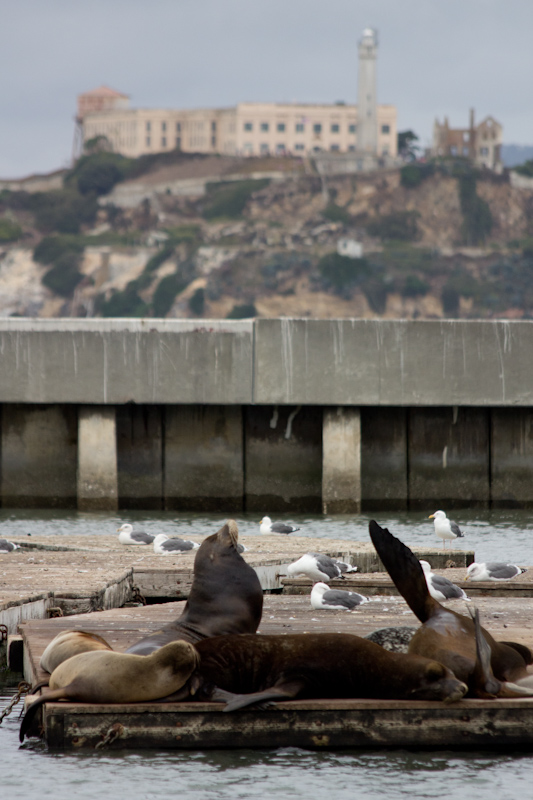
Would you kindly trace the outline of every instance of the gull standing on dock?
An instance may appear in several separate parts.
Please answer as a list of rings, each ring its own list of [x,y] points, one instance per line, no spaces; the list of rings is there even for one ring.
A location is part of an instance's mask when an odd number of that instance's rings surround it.
[[[117,529],[119,542],[124,545],[148,545],[154,543],[155,536],[142,531],[134,531],[132,525],[128,523],[125,523]]]
[[[190,540],[185,540],[177,537],[171,538],[162,533],[155,537],[153,544],[154,553],[158,554],[183,553],[192,551],[198,549],[200,545]]]
[[[0,538],[0,554],[3,554],[11,552],[16,549],[20,549],[19,545],[16,544],[4,538]]]
[[[432,597],[439,602],[444,602],[451,599],[462,599],[468,601],[471,600],[462,589],[447,578],[443,576],[437,575],[432,572],[430,564],[426,561],[420,559],[420,564],[423,568],[428,588]]]
[[[369,602],[369,599],[357,593],[343,590],[330,589],[327,584],[319,582],[314,585],[310,597],[311,605],[316,610],[326,609],[329,610],[344,610],[349,611],[361,604]]]
[[[291,576],[304,575],[314,581],[323,581],[328,582],[334,578],[343,577],[343,573],[353,572],[357,572],[357,567],[353,567],[347,563],[336,560],[324,554],[309,552],[296,561],[288,565],[287,570],[287,575]]]
[[[434,519],[435,534],[443,540],[443,549],[445,549],[446,540],[453,540],[464,536],[459,527],[454,521],[448,519],[445,512],[441,510],[437,510],[434,514],[430,515],[428,519]]]
[[[481,581],[491,580],[495,581],[502,580],[509,580],[527,571],[528,570],[515,565],[502,562],[486,562],[482,563],[474,562],[467,569],[466,580]]]
[[[280,522],[276,522],[272,523],[271,519],[267,516],[264,516],[260,523],[260,533],[263,534],[277,533],[284,534],[289,534],[301,529],[293,525]]]

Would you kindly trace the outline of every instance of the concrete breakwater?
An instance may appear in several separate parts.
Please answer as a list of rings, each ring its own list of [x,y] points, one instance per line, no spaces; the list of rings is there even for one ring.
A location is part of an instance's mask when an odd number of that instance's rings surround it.
[[[529,322],[260,319],[252,321],[111,320],[41,320],[11,319],[0,321],[0,503],[5,507],[145,508],[178,510],[351,512],[374,507],[391,509],[464,506],[525,507],[533,505],[533,369],[533,324]]]

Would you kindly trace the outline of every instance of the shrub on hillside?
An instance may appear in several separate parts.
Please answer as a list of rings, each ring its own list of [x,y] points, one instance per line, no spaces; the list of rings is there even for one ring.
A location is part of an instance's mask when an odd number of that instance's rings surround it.
[[[323,217],[333,222],[339,222],[343,224],[349,224],[351,221],[351,216],[347,210],[331,201],[321,213]]]
[[[76,187],[80,194],[85,195],[93,194],[98,196],[107,194],[119,181],[125,178],[132,161],[119,154],[110,152],[100,151],[81,157],[65,178],[65,185]]]
[[[70,297],[78,284],[82,280],[83,276],[78,270],[78,256],[73,253],[65,253],[55,261],[54,266],[46,272],[42,279],[42,283],[53,292],[64,297]]]
[[[78,234],[82,224],[92,224],[95,220],[98,207],[95,194],[83,197],[74,189],[65,189],[56,191],[35,194],[31,203],[35,218],[36,227],[44,233],[58,232],[68,234]]]
[[[43,238],[36,246],[33,252],[33,260],[44,265],[48,265],[56,263],[61,257],[67,254],[77,254],[79,257],[84,250],[84,245],[80,241],[68,236],[49,236]]]
[[[176,273],[166,276],[160,281],[154,293],[152,301],[153,316],[161,318],[165,317],[171,308],[177,295],[186,287],[188,282],[178,270]]]
[[[476,176],[474,172],[470,171],[458,177],[459,185],[459,193],[463,222],[462,230],[464,243],[471,245],[482,244],[492,229],[493,222],[490,208],[486,201],[477,195]]]
[[[98,304],[98,309],[103,317],[132,317],[134,318],[147,316],[149,309],[147,304],[138,296],[138,287],[136,281],[131,281],[122,292],[113,291],[109,298]]]
[[[416,275],[410,274],[405,279],[402,291],[402,296],[407,297],[413,297],[426,295],[429,292],[430,288],[429,284]]]
[[[226,318],[234,320],[252,318],[257,316],[257,310],[253,302],[238,305],[234,305],[232,310],[227,314]]]
[[[322,257],[319,261],[317,266],[324,288],[331,289],[338,294],[345,296],[349,296],[351,290],[363,282],[370,275],[370,269],[367,260],[363,258],[359,259],[354,259],[342,256],[335,252],[332,252]]]
[[[419,214],[415,211],[399,211],[381,217],[367,224],[366,228],[369,235],[374,236],[382,240],[411,241],[415,241],[419,236],[417,221]]]
[[[240,218],[248,201],[253,193],[264,188],[270,183],[269,179],[229,182],[217,184],[207,184],[206,188],[208,195],[207,203],[204,207],[203,213],[204,219],[227,218]]]
[[[6,217],[0,218],[0,242],[11,242],[16,241],[22,237],[23,233],[21,226],[17,223]]]
[[[196,316],[202,316],[205,306],[205,292],[203,288],[198,288],[191,297],[188,304],[191,312]]]
[[[400,173],[400,181],[401,185],[407,188],[414,188],[418,186],[428,177],[434,173],[434,168],[433,164],[429,163],[427,164],[408,164],[401,168]]]

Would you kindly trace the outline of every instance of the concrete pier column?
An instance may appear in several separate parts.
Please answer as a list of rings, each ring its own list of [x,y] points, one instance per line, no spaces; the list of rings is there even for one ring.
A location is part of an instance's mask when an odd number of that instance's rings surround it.
[[[496,508],[533,508],[533,410],[529,408],[518,408],[510,409],[498,408],[491,411],[491,492],[492,506]]]
[[[245,507],[247,511],[255,511],[262,515],[272,516],[272,513],[320,513],[321,506],[322,454],[321,442],[322,436],[322,410],[318,406],[248,406],[245,410]]]
[[[114,406],[80,406],[78,416],[78,509],[83,510],[116,510],[118,506],[117,455],[116,436],[116,415]]]
[[[361,508],[361,420],[359,408],[340,406],[336,408],[325,408],[323,416],[323,458],[322,481],[322,499],[323,513],[341,513],[360,512]]]
[[[127,509],[143,509],[158,510],[163,508],[163,475],[162,406],[154,406],[127,404],[116,408],[117,438],[118,490],[120,508]]]
[[[77,430],[76,407],[67,405],[5,404],[2,408],[0,473],[1,477],[0,487],[1,503],[3,507],[76,507],[76,474]]]
[[[164,468],[164,502],[167,509],[223,512],[243,510],[243,431],[241,406],[180,405],[181,406],[165,406]]]
[[[481,408],[438,407],[432,408],[412,408],[409,412],[409,504],[411,509],[421,509],[429,513],[441,508],[446,509],[468,506],[487,507],[490,499],[489,466],[489,410]]]
[[[393,510],[406,509],[408,504],[407,441],[407,416],[405,408],[384,407],[361,409],[361,429],[362,493],[362,510],[368,509]]]

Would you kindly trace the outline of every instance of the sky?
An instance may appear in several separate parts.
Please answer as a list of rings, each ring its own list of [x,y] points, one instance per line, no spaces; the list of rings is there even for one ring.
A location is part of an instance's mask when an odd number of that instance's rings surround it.
[[[377,101],[397,106],[399,130],[413,129],[423,145],[430,145],[434,119],[447,116],[453,127],[467,127],[470,107],[474,107],[477,121],[491,114],[504,126],[504,144],[533,145],[533,0],[89,0],[0,0],[2,15],[2,44],[0,48],[0,178],[21,177],[69,166],[72,154],[76,95],[104,84],[129,95],[131,107],[158,108],[227,107],[242,102],[357,102],[357,44],[365,27],[378,29]]]

